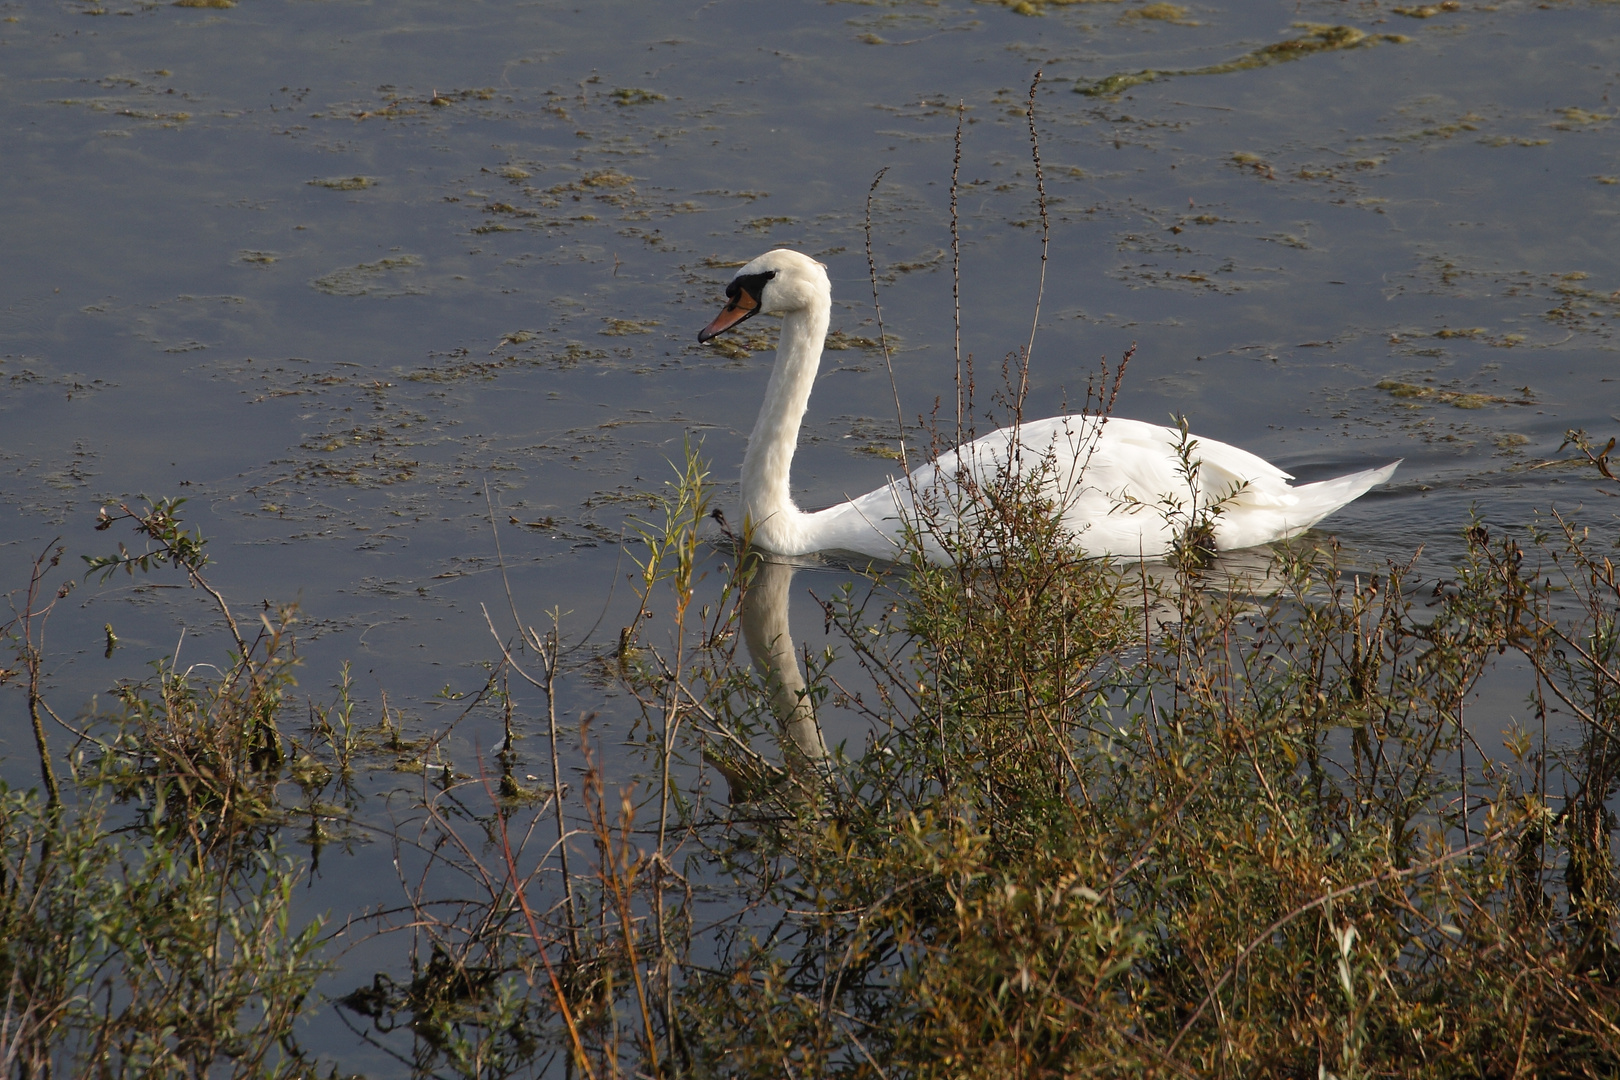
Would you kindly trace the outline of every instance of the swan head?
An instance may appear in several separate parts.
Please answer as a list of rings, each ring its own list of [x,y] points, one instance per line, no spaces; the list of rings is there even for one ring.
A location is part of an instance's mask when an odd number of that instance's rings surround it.
[[[825,265],[801,253],[786,249],[777,249],[759,256],[740,268],[726,288],[727,303],[717,317],[698,334],[699,343],[706,343],[721,333],[760,313],[785,315],[829,302],[830,286]]]

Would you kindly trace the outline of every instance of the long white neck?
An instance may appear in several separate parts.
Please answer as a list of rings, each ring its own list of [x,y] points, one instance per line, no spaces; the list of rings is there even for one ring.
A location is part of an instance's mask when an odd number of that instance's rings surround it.
[[[741,480],[744,521],[754,530],[755,541],[767,550],[793,555],[803,513],[793,503],[790,487],[790,472],[800,428],[820,362],[830,318],[830,298],[818,297],[808,307],[788,313],[783,321],[777,358],[760,412],[751,435],[743,463]]]

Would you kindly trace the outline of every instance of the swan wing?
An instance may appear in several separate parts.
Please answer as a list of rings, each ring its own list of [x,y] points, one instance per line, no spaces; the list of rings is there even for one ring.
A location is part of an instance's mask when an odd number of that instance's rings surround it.
[[[919,526],[930,557],[943,558],[944,549],[929,527],[952,531],[973,519],[975,501],[1010,471],[1024,474],[1040,468],[1047,493],[1059,507],[1078,547],[1092,555],[1157,557],[1167,554],[1193,508],[1221,507],[1214,521],[1216,546],[1225,550],[1273,542],[1301,532],[1392,475],[1398,463],[1293,488],[1290,474],[1252,453],[1216,440],[1190,438],[1188,460],[1196,465],[1191,477],[1179,451],[1182,436],[1178,429],[1119,418],[1060,416],[998,431],[941,454],[938,459],[859,497],[806,517],[815,550],[839,549],[888,560],[902,557],[907,522]]]

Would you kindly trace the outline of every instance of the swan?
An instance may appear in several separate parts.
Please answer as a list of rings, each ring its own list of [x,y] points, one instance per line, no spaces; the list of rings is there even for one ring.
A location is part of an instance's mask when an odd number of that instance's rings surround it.
[[[697,336],[701,344],[761,313],[783,316],[777,355],[761,409],[748,441],[741,472],[743,534],[754,547],[785,557],[837,550],[889,561],[904,557],[907,528],[921,538],[926,556],[937,562],[949,561],[948,545],[939,534],[970,518],[973,499],[1003,476],[1036,466],[1075,546],[1087,556],[1154,557],[1169,555],[1193,508],[1219,506],[1211,521],[1214,546],[1221,551],[1250,547],[1294,536],[1392,476],[1399,463],[1294,487],[1289,474],[1248,451],[1209,439],[1188,440],[1196,467],[1189,473],[1178,450],[1185,436],[1175,428],[1115,417],[1065,415],[1004,428],[956,448],[869,493],[817,512],[803,512],[791,498],[790,468],[829,326],[832,290],[824,264],[793,250],[776,248],[743,265],[725,289],[725,307]]]

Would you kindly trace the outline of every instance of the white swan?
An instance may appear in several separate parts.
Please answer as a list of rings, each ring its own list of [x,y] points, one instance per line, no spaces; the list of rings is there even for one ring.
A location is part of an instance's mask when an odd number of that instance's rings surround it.
[[[784,316],[776,362],[743,462],[741,484],[744,533],[757,548],[784,556],[839,550],[887,560],[901,557],[908,522],[920,534],[930,558],[944,560],[947,552],[930,530],[972,503],[974,488],[990,487],[1012,452],[1015,470],[1050,461],[1046,484],[1077,547],[1089,555],[1160,557],[1171,552],[1179,525],[1173,507],[1222,505],[1212,522],[1215,547],[1224,550],[1258,545],[1295,535],[1391,476],[1399,463],[1294,488],[1290,475],[1249,452],[1212,440],[1198,438],[1192,456],[1200,465],[1190,479],[1177,452],[1182,433],[1172,428],[1125,419],[1067,415],[1005,428],[957,448],[870,493],[818,512],[801,512],[790,495],[790,468],[829,326],[831,289],[824,265],[798,252],[777,248],[744,265],[726,288],[726,307],[697,337],[703,343],[759,312]]]

